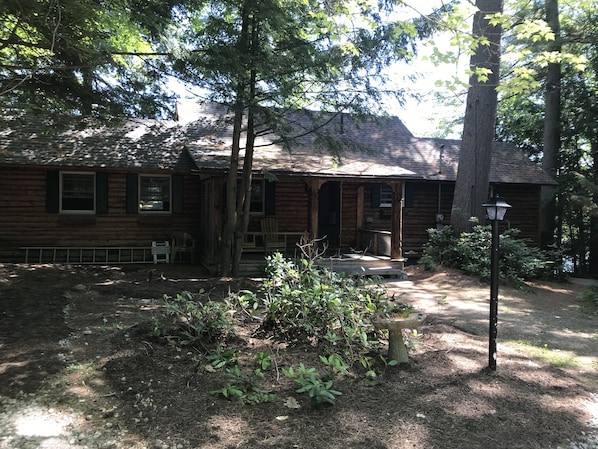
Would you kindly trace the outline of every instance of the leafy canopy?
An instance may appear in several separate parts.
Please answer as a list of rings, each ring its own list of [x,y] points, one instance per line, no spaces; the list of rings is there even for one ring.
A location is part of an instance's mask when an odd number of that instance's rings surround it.
[[[138,2],[125,0],[102,2],[88,0],[36,1],[21,1],[9,0],[0,3],[0,101],[4,109],[14,115],[27,114],[42,114],[47,117],[79,115],[101,117],[121,115],[154,116],[163,112],[163,104],[167,99],[160,89],[159,68],[154,65],[155,52],[150,38],[159,32],[158,16],[169,14],[168,2],[163,3],[166,7],[158,8],[159,2]],[[151,16],[143,13],[148,6],[152,11]]]

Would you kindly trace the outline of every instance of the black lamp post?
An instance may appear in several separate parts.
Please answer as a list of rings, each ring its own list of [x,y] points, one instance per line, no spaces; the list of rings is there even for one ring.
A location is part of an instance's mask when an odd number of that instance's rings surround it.
[[[498,226],[499,222],[503,220],[506,212],[511,206],[496,196],[495,196],[482,206],[486,208],[487,215],[492,224],[491,261],[491,279],[490,302],[489,339],[489,369],[496,370],[497,351],[496,348],[497,330],[498,318],[497,319],[498,307],[499,255],[499,230]]]

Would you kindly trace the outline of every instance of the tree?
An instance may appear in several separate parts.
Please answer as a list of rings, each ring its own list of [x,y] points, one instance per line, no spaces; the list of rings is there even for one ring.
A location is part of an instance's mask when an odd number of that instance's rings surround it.
[[[557,189],[555,195],[559,200],[549,228],[556,245],[566,256],[577,273],[586,273],[588,269],[588,249],[590,257],[589,266],[592,271],[592,257],[598,255],[598,228],[594,226],[597,208],[596,203],[597,193],[595,167],[598,131],[595,125],[598,119],[598,110],[593,99],[597,88],[598,57],[594,43],[598,34],[596,26],[596,7],[592,1],[570,2],[565,0],[560,3],[560,36],[555,35],[552,28],[546,22],[537,20],[538,28],[544,27],[545,31],[538,35],[520,33],[519,37],[511,37],[508,46],[508,55],[515,56],[509,69],[503,72],[508,75],[501,83],[503,87],[499,111],[498,136],[500,140],[512,142],[524,148],[531,157],[541,161],[546,155],[544,128],[558,126],[560,136],[552,138],[548,145],[560,145],[557,155],[548,155],[548,159],[556,157],[556,163],[548,164],[556,168]],[[559,65],[560,111],[558,115],[558,124],[554,124],[554,114],[550,113],[549,91],[555,86],[549,75],[550,68]],[[521,9],[518,16],[532,19],[545,18],[545,9],[541,4],[531,9]],[[517,75],[521,79],[521,73],[525,74],[525,83],[512,81]],[[552,96],[557,97],[553,88]]]
[[[451,224],[458,233],[471,228],[470,217],[482,219],[484,215],[482,204],[487,200],[492,146],[494,141],[497,109],[497,88],[499,80],[500,46],[502,30],[499,22],[494,19],[495,15],[502,13],[502,0],[476,0],[478,10],[474,16],[472,32],[474,36],[479,38],[479,43],[470,60],[470,86],[468,91],[459,164],[451,216]]]
[[[170,16],[169,2],[151,1],[147,2],[72,0],[15,1],[9,0],[0,3],[0,101],[5,112],[17,116],[24,113],[42,115],[48,120],[56,121],[58,117],[84,116],[88,117],[137,116],[157,116],[167,111],[167,96],[160,90],[159,71],[150,61],[156,54],[148,39],[157,35]],[[145,14],[148,7],[152,14]]]
[[[560,140],[560,125],[561,121],[560,112],[561,70],[560,58],[548,63],[545,86],[545,108],[543,142],[543,152],[542,165],[544,169],[556,179],[559,162]],[[556,197],[556,189],[551,186],[543,186],[542,191],[540,228],[541,232],[540,243],[542,248],[547,248],[555,243],[555,218],[557,214]],[[559,11],[558,0],[545,0],[546,21],[554,35],[554,39],[548,42],[548,52],[561,54]]]
[[[285,0],[218,0],[199,10],[187,10],[182,21],[190,26],[179,29],[179,47],[171,50],[177,56],[173,66],[181,78],[193,85],[206,89],[209,100],[229,107],[232,113],[233,136],[227,185],[226,213],[221,251],[223,274],[236,274],[241,256],[243,239],[248,223],[255,137],[275,132],[283,143],[290,147],[298,137],[297,127],[288,126],[291,113],[308,109],[335,114],[349,112],[361,116],[380,111],[379,107],[384,80],[382,69],[392,61],[409,58],[413,50],[411,43],[415,36],[430,32],[427,26],[418,27],[411,21],[382,22],[382,12],[367,3]],[[318,112],[306,115],[313,123],[302,130],[301,135],[315,132],[320,125]],[[328,150],[340,150],[339,142],[324,138],[316,141],[325,142]]]

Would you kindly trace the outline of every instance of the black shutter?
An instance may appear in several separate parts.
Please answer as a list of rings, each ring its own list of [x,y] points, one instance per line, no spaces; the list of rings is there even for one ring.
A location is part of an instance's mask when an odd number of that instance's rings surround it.
[[[264,197],[265,201],[264,209],[265,215],[275,215],[275,189],[276,181],[265,181],[265,193]]]
[[[381,202],[381,190],[382,186],[379,184],[375,184],[371,186],[371,206],[374,207],[379,207]]]
[[[412,208],[414,205],[414,193],[415,187],[414,183],[407,183],[406,182],[405,187],[404,207],[408,208]]]
[[[102,173],[96,173],[96,214],[108,214],[108,173],[100,172]]]
[[[183,213],[184,195],[184,177],[181,175],[172,175],[172,213]]]
[[[46,211],[49,213],[59,213],[60,177],[58,171],[48,171],[46,177]]]
[[[138,192],[138,174],[127,174],[126,179],[126,205],[127,213],[132,214],[137,214],[139,205]]]

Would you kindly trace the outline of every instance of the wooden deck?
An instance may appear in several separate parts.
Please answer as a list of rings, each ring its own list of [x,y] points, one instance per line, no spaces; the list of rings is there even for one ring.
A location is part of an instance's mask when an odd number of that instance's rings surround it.
[[[330,257],[322,258],[316,263],[319,267],[328,269],[337,272],[342,272],[350,275],[371,276],[385,276],[395,278],[406,278],[407,274],[403,271],[404,265],[404,260],[393,260],[385,256],[377,256],[354,254],[344,254],[340,257]],[[266,265],[265,256],[262,254],[251,253],[249,254],[244,254],[240,266],[240,276],[264,276],[264,269]]]
[[[327,268],[336,272],[342,272],[351,275],[376,276],[387,276],[399,278],[406,278],[407,274],[403,271],[404,265],[404,259],[392,259],[386,256],[379,256],[356,254],[343,254],[342,257],[337,257],[323,258],[318,263],[319,267]]]

